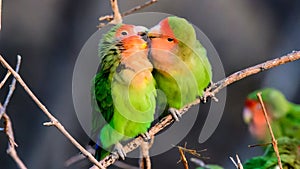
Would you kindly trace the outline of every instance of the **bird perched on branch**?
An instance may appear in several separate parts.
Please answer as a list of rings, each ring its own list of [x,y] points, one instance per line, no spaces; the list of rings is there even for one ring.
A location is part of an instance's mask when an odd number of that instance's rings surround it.
[[[282,137],[277,139],[278,146],[278,150],[280,155],[282,165],[284,169],[299,169],[300,167],[300,151],[299,147],[300,141],[297,139],[293,139],[286,137]],[[276,154],[273,149],[272,145],[269,145],[266,150],[263,156],[254,157],[246,161],[243,165],[244,169],[272,169],[279,168],[278,166],[278,162]]]
[[[275,139],[283,136],[287,136],[287,137],[300,139],[300,105],[289,102],[281,92],[275,89],[271,88],[260,89],[249,94],[245,102],[245,106],[243,112],[243,116],[244,120],[248,125],[250,132],[258,141],[265,142],[270,142],[271,138],[270,133],[269,135],[267,124],[260,104],[258,99],[256,95],[258,92],[262,92],[262,98],[266,108],[272,129],[274,133]]]
[[[179,109],[185,105],[192,102],[198,97],[202,96],[206,87],[208,86],[212,78],[212,72],[205,48],[200,43],[197,39],[195,31],[193,27],[186,19],[173,16],[164,19],[155,26],[149,30],[148,35],[151,49],[149,57],[154,67],[153,75],[157,83],[158,87],[165,95],[167,102],[166,111],[170,108],[175,108],[170,110],[174,118],[178,121],[178,115],[180,118],[180,114],[174,109]],[[160,94],[158,94],[158,99],[157,104],[160,104]]]
[[[94,109],[92,119],[92,135],[96,144],[96,151],[95,156],[98,160],[102,159],[110,153],[114,147],[120,157],[124,159],[126,154],[120,142],[137,136],[142,133],[144,137],[148,137],[146,133],[154,117],[156,103],[155,102],[156,93],[155,86],[155,81],[151,73],[153,67],[147,57],[148,53],[147,44],[142,36],[146,35],[147,28],[140,26],[122,24],[118,24],[110,29],[103,37],[99,44],[99,55],[101,62],[99,71],[93,79],[92,96]]]

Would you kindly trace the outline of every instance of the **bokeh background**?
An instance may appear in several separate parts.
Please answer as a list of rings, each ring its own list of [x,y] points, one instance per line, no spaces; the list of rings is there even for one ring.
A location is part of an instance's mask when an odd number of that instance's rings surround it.
[[[86,1],[30,0],[22,1],[12,0],[8,1],[4,0],[3,5],[2,31],[0,33],[0,53],[14,66],[17,54],[21,54],[23,58],[20,73],[29,86],[47,107],[82,145],[86,144],[89,139],[82,129],[77,119],[72,102],[72,75],[75,62],[81,48],[89,37],[97,30],[98,17],[111,13],[109,0],[98,0]],[[272,58],[278,57],[294,50],[300,50],[300,1],[268,0],[263,1],[255,0],[231,0],[227,1],[215,0],[200,0],[196,1],[188,0],[162,0],[157,3],[138,12],[164,12],[186,18],[202,30],[213,43],[219,54],[227,75],[236,71]],[[227,92],[226,108],[221,121],[216,131],[209,140],[202,144],[197,142],[201,128],[206,117],[206,113],[200,113],[197,122],[186,138],[180,144],[187,142],[187,146],[198,150],[209,149],[201,154],[211,159],[203,161],[209,163],[216,163],[229,168],[234,168],[228,157],[238,154],[242,160],[262,153],[259,148],[248,149],[247,145],[256,142],[249,135],[247,127],[242,120],[242,112],[244,99],[249,92],[264,86],[270,86],[278,88],[286,95],[289,100],[299,103],[300,83],[300,62],[295,62],[261,73],[238,82],[228,87]],[[65,160],[79,151],[60,133],[53,127],[45,127],[41,124],[49,119],[38,108],[22,88],[18,85],[7,111],[11,117],[14,126],[16,141],[19,146],[17,150],[20,156],[28,167],[34,169],[63,169]],[[182,168],[182,164],[177,164],[179,157],[178,150],[175,148],[167,152],[152,158],[153,168]],[[6,153],[7,139],[4,133],[0,133],[0,168],[8,169],[17,168],[13,160]],[[144,0],[124,0],[119,2],[120,10],[124,11],[147,1]],[[88,168],[89,164],[86,160],[68,168]],[[0,98],[3,100],[8,90],[8,84],[0,92]],[[6,70],[0,68],[1,78],[5,75]],[[137,159],[127,161],[137,166]],[[191,168],[195,168],[195,165],[191,164]]]

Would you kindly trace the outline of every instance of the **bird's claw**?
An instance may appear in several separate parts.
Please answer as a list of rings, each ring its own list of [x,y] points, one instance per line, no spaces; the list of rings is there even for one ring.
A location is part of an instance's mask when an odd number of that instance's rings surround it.
[[[152,139],[151,138],[151,137],[149,133],[147,132],[140,134],[144,141],[147,142]]]
[[[169,108],[169,111],[175,120],[176,121],[178,122],[179,120],[182,116],[178,110],[174,108]]]
[[[218,98],[215,96],[215,92],[212,90],[218,87],[218,84],[217,83],[213,83],[211,80],[211,83],[209,87],[205,89],[205,90],[201,99],[205,104],[207,102],[207,98],[209,97],[216,102],[218,102]]]
[[[119,157],[123,160],[125,160],[126,154],[126,153],[123,147],[120,143],[117,143],[114,148],[114,152],[113,150],[112,155],[117,159]]]

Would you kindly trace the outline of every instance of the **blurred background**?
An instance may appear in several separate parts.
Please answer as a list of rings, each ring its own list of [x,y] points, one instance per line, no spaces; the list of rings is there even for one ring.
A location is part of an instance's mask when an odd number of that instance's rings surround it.
[[[67,0],[63,1],[53,0],[30,0],[22,1],[12,0],[8,1],[4,0],[3,4],[2,29],[0,33],[0,54],[14,66],[16,59],[16,55],[21,54],[23,58],[20,73],[31,89],[79,142],[84,146],[89,139],[82,129],[77,119],[72,100],[72,75],[75,62],[82,47],[86,41],[97,29],[98,17],[112,13],[109,0],[75,1]],[[164,12],[186,18],[206,34],[217,50],[223,63],[226,75],[269,59],[281,56],[294,50],[300,50],[300,1],[268,0],[262,1],[232,0],[228,1],[216,0],[200,0],[196,1],[188,0],[160,0],[159,2],[138,12]],[[250,148],[246,146],[257,142],[249,135],[248,130],[242,119],[242,111],[245,98],[248,93],[264,86],[270,86],[278,88],[287,96],[288,100],[299,103],[300,83],[300,62],[298,61],[247,78],[228,87],[226,105],[222,119],[214,134],[203,144],[198,144],[200,130],[206,117],[206,113],[200,113],[196,123],[188,135],[179,145],[183,145],[186,141],[188,147],[199,150],[208,148],[202,155],[211,159],[203,161],[210,163],[216,163],[228,168],[234,168],[228,157],[238,154],[242,160],[262,153],[259,148]],[[55,127],[44,127],[42,123],[49,120],[34,103],[19,84],[7,110],[14,124],[16,142],[20,146],[16,149],[28,168],[35,169],[63,169],[65,160],[79,152]],[[182,164],[177,164],[179,157],[179,151],[175,148],[167,152],[152,158],[153,168],[182,168]],[[0,133],[0,168],[10,169],[17,168],[15,162],[6,154],[7,140],[5,133]],[[124,11],[147,1],[143,0],[124,0],[119,2],[120,10]],[[68,168],[84,169],[90,165],[87,161],[83,161]],[[8,83],[0,92],[3,102],[8,90]],[[128,163],[138,166],[138,161],[132,158]],[[1,80],[7,71],[1,67],[0,72]],[[191,168],[195,168],[195,165],[191,164]]]

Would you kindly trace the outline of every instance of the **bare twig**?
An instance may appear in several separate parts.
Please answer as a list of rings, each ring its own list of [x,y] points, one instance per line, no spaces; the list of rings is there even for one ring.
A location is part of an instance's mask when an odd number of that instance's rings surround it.
[[[10,100],[15,89],[16,81],[16,80],[14,77],[10,86],[9,91],[6,98],[4,103],[3,105],[0,109],[0,119],[1,119],[3,114],[6,110],[6,108]],[[20,66],[21,62],[21,56],[19,55],[17,55],[17,63],[15,72],[18,73],[19,71]]]
[[[177,148],[183,150],[183,151],[188,153],[199,158],[202,158],[209,159],[209,157],[202,157],[200,153],[198,152],[203,152],[208,150],[206,149],[204,149],[199,151],[192,149],[190,149],[186,148],[186,142],[184,147],[180,146],[176,146]]]
[[[137,11],[145,8],[159,1],[157,0],[152,0],[148,1],[142,5],[138,6],[135,7],[129,10],[125,11],[122,15],[122,17],[126,16],[133,13]]]
[[[186,149],[186,144],[185,142],[185,147],[177,146],[180,154],[180,160],[177,162],[182,162],[183,165],[185,169],[189,169],[188,162],[185,156],[185,152],[184,154],[185,150],[183,149]]]
[[[7,151],[7,155],[8,153],[15,162],[16,162],[17,166],[21,169],[28,169],[19,157],[15,148],[17,145],[14,140],[14,137],[12,125],[11,121],[9,117],[5,112],[3,115],[3,117],[5,125],[5,132],[9,140]],[[2,107],[1,104],[0,106]]]
[[[257,93],[257,96],[260,102],[265,118],[265,119],[267,123],[270,134],[272,138],[272,142],[273,148],[276,154],[278,162],[278,164],[280,168],[281,169],[283,169],[280,156],[278,149],[277,142],[277,140],[276,140],[271,126],[269,120],[266,109],[264,103],[262,99],[261,92]]]
[[[251,75],[259,73],[265,70],[270,69],[274,67],[297,60],[300,58],[300,52],[298,51],[293,51],[293,52],[284,56],[271,60],[265,62],[252,67],[250,67],[232,74],[228,77],[216,83],[212,89],[206,93],[205,92],[205,96],[203,96],[205,102],[207,97],[214,97],[216,93],[217,93],[222,89],[231,84],[242,79]]]
[[[271,142],[267,142],[269,143],[256,144],[248,145],[249,148],[258,147],[267,146],[273,143]]]
[[[4,78],[1,82],[0,85],[0,89],[1,89],[11,74],[9,71],[8,71]]]
[[[119,11],[118,3],[117,0],[110,0],[112,9],[114,14],[113,20],[109,23],[113,24],[117,24],[122,23],[122,17]]]
[[[220,81],[216,83],[217,87],[213,88],[211,92],[207,92],[204,94],[204,98],[213,97],[222,89],[231,84],[242,79],[254,74],[256,74],[265,70],[270,69],[274,67],[300,59],[300,52],[298,51],[293,51],[293,52],[284,56],[253,66],[237,72]],[[168,115],[161,120],[152,127],[149,132],[150,136],[153,136],[167,126],[171,124],[174,120],[172,116],[173,115]],[[139,136],[132,141],[128,143],[128,144],[124,146],[125,153],[128,153],[134,150],[139,147],[139,146],[143,140],[142,137]],[[100,162],[104,167],[107,167],[116,161],[118,159],[110,155],[106,157]],[[191,107],[200,103],[200,99],[196,99],[195,101],[189,104],[188,104],[179,110],[177,111],[182,115],[188,111]]]
[[[21,85],[24,89],[30,96],[32,99],[44,113],[50,120],[51,124],[52,125],[56,127],[63,135],[69,139],[71,143],[75,146],[93,163],[98,167],[104,169],[104,167],[94,158],[92,154],[91,154],[74,139],[64,127],[48,110],[33,93],[20,76],[17,72],[13,70],[11,66],[6,62],[4,58],[0,55],[0,61],[3,65],[3,66],[7,68]]]
[[[144,141],[144,142],[141,143],[140,148],[140,168],[143,169],[151,169],[151,160],[149,154],[149,150],[150,146],[149,148],[150,143]]]
[[[236,153],[236,160],[238,161],[235,161],[233,157],[229,157],[230,159],[237,169],[243,169],[243,166],[240,159],[238,155]]]
[[[149,0],[151,1],[147,1],[145,4],[137,6],[126,11],[120,15],[121,18],[128,15],[133,13],[139,10],[144,9],[144,8],[153,4],[159,1],[157,0]],[[99,21],[107,21],[111,23],[113,23],[114,17],[114,15],[105,15],[107,16],[103,16],[99,18]],[[101,23],[98,26],[98,28],[100,28],[106,25],[107,24]]]

